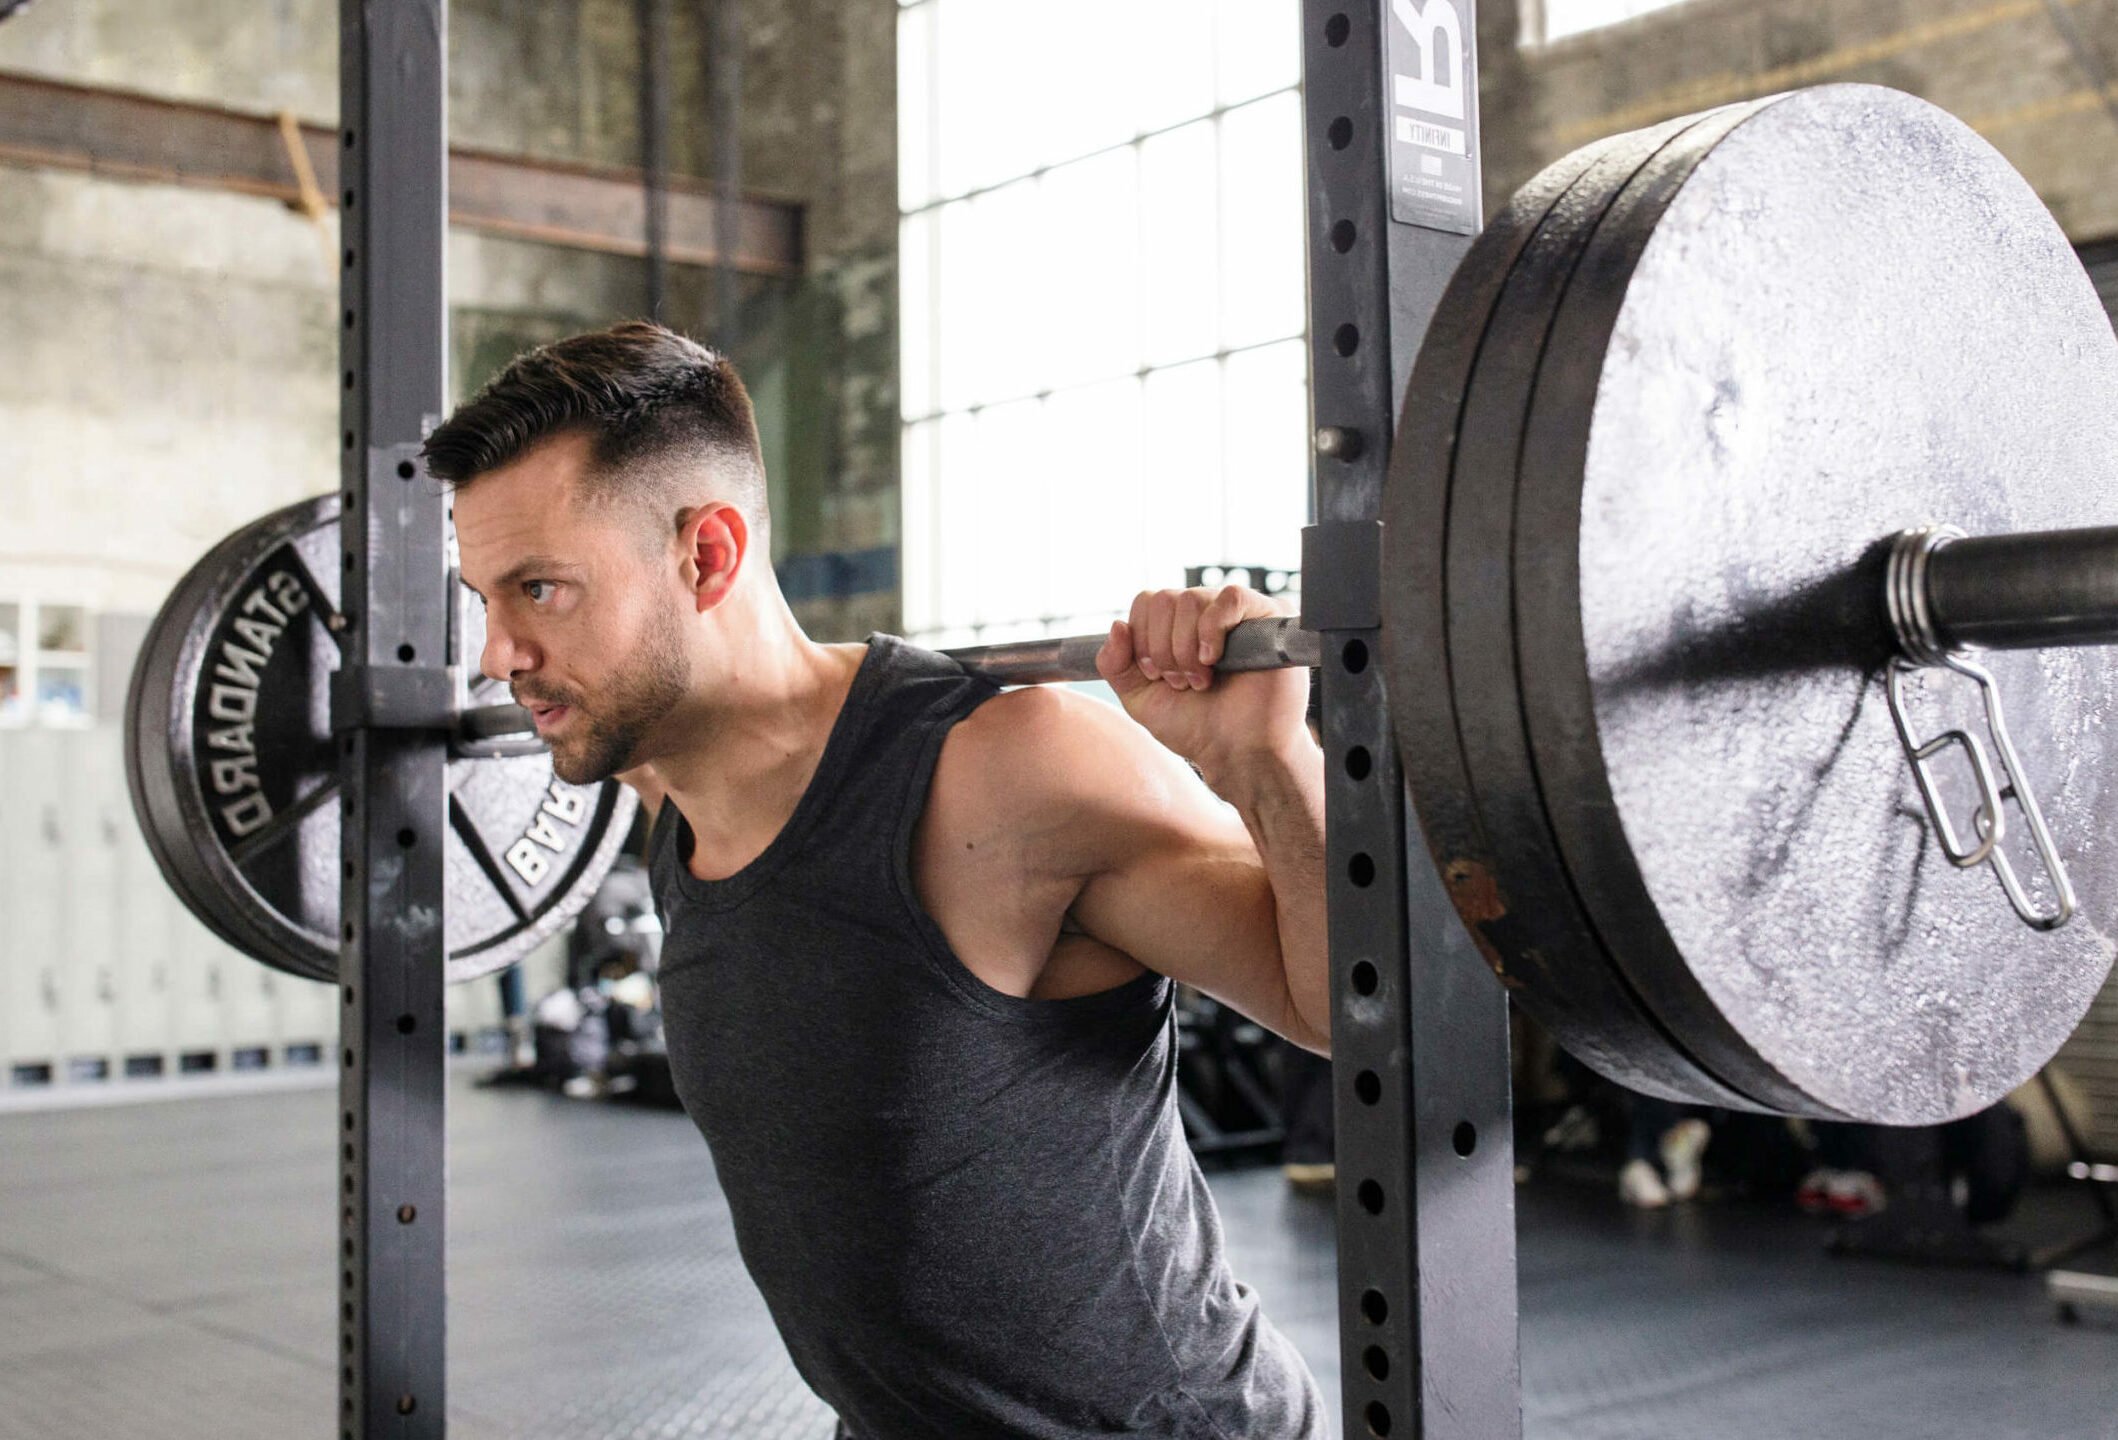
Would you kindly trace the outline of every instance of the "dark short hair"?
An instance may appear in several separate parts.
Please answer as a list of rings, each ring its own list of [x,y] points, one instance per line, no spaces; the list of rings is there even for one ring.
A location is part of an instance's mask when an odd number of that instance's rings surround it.
[[[761,534],[769,523],[763,467],[751,401],[727,358],[663,326],[645,321],[630,321],[540,346],[519,356],[429,435],[422,450],[430,474],[455,488],[510,463],[549,438],[568,433],[584,433],[591,447],[590,493],[602,499],[634,495],[659,509],[672,461],[697,459],[712,466],[717,489]]]

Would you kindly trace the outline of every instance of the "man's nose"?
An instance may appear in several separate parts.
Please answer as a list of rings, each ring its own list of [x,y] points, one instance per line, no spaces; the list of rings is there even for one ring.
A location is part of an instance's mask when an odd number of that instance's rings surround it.
[[[485,642],[481,652],[480,672],[490,679],[506,682],[524,670],[532,668],[527,650],[512,637],[496,615],[487,612]]]

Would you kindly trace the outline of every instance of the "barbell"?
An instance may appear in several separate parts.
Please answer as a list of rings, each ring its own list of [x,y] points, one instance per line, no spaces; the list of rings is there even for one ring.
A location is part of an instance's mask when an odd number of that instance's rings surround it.
[[[1596,142],[1535,176],[1473,244],[1432,318],[1403,401],[1384,502],[1382,660],[1403,769],[1425,840],[1459,914],[1515,1000],[1594,1069],[1653,1095],[1756,1110],[1905,1124],[1936,1122],[1990,1105],[2047,1061],[2078,1023],[2112,965],[2112,719],[2118,716],[2118,437],[2118,338],[2063,234],[2023,179],[1968,128],[1925,102],[1876,86],[1838,85],[1765,98]],[[336,823],[326,672],[335,662],[329,500],[261,520],[206,558],[163,607],[134,676],[127,729],[135,802],[166,875],[206,922],[266,962],[328,978],[335,965]],[[612,859],[632,809],[620,786],[567,787],[523,736],[523,712],[466,688],[456,726],[449,881],[451,978],[497,968],[578,910]],[[1000,684],[1093,679],[1099,635],[950,651]],[[1320,664],[1323,638],[1286,617],[1237,627],[1220,670]],[[217,750],[214,706],[230,645],[256,655],[254,765]],[[273,815],[240,835],[225,816],[254,790]],[[476,644],[476,612],[458,606],[459,657]],[[293,564],[314,537],[322,567]]]

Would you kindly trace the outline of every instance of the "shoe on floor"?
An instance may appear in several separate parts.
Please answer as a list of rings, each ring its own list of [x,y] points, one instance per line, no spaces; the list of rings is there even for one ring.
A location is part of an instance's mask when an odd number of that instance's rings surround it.
[[[1797,1207],[1809,1214],[1824,1214],[1830,1211],[1830,1188],[1839,1172],[1826,1166],[1812,1169],[1799,1183],[1794,1196]]]
[[[1618,1186],[1619,1198],[1627,1205],[1639,1208],[1662,1208],[1670,1203],[1671,1195],[1652,1163],[1644,1159],[1636,1159],[1627,1163],[1620,1173]]]
[[[1282,1165],[1283,1173],[1291,1189],[1300,1194],[1309,1195],[1329,1195],[1335,1192],[1335,1164],[1330,1162],[1314,1163],[1293,1162]]]
[[[1687,1201],[1696,1197],[1701,1186],[1703,1154],[1710,1139],[1710,1128],[1704,1119],[1687,1118],[1672,1126],[1661,1138],[1659,1147],[1669,1198],[1678,1201]]]
[[[1866,1171],[1838,1171],[1827,1189],[1827,1200],[1830,1213],[1844,1219],[1861,1219],[1881,1212],[1887,1205],[1886,1192],[1878,1177]]]

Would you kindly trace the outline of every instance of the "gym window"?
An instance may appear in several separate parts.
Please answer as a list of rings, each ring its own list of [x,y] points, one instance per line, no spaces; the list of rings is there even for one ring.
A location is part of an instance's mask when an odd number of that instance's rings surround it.
[[[89,612],[84,606],[24,599],[0,600],[0,725],[17,726],[30,723],[84,725],[91,718],[93,673]]]
[[[1026,6],[1015,0],[909,0],[899,11],[899,86],[904,627],[908,635],[935,646],[1102,629],[1138,588],[1183,584],[1185,567],[1231,563],[1293,569],[1308,508],[1308,472],[1299,10],[1295,0],[1085,0],[1064,6]]]
[[[1684,2],[1680,0],[1520,0],[1520,39],[1526,45],[1540,44],[1611,25]]]

